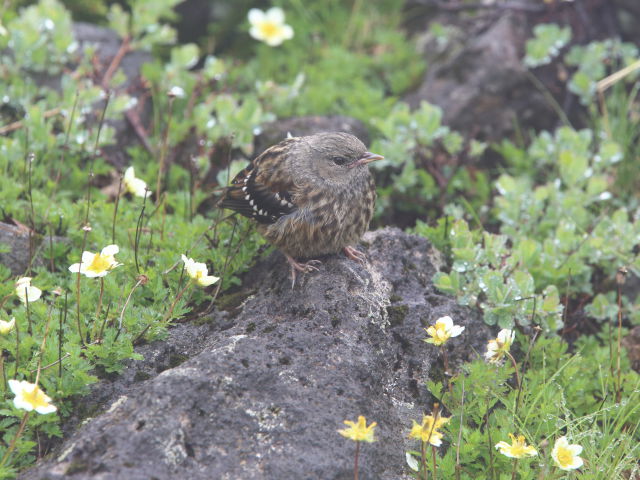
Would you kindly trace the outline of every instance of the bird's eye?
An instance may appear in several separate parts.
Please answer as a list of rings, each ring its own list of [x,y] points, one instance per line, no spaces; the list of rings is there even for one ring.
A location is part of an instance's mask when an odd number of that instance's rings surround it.
[[[331,160],[337,165],[343,165],[347,163],[348,163],[348,159],[344,157],[337,156],[333,156]]]

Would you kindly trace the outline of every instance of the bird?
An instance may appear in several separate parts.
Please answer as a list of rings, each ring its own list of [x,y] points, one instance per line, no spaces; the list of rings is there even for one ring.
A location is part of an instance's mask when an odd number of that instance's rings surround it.
[[[375,209],[376,191],[374,181],[367,164],[385,158],[369,151],[357,137],[343,132],[324,132],[308,136],[290,137],[267,149],[238,174],[224,191],[218,203],[218,207],[230,209],[254,221],[258,232],[270,243],[284,254],[291,268],[292,289],[295,285],[296,274],[317,271],[321,262],[313,258],[343,251],[348,258],[363,264],[367,257],[353,246],[367,230]]]

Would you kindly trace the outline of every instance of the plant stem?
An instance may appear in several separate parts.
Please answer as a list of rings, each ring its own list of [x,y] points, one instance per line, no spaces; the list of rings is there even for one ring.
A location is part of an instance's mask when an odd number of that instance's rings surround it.
[[[29,288],[25,287],[25,302],[26,314],[28,323],[28,327],[27,331],[28,335],[32,336],[32,325],[30,311],[30,305],[28,295],[28,289]]]
[[[104,277],[100,277],[100,286],[99,299],[96,311],[96,319],[98,319],[100,314],[102,305],[104,290]]]
[[[521,393],[522,387],[518,369],[517,364],[513,356],[507,350],[506,355],[509,357],[514,368],[517,385],[518,390],[517,399],[515,407],[515,412],[516,414],[519,406],[519,401]]]
[[[491,480],[495,480],[495,473],[493,453],[493,444],[491,436],[490,424],[489,419],[490,415],[490,411],[487,407],[485,418],[485,422],[487,434],[488,442],[489,443],[488,447],[489,457],[489,467],[491,474]]]
[[[421,462],[422,470],[424,475],[424,479],[422,480],[428,480],[428,472],[426,458],[426,442],[422,441],[421,442]]]
[[[358,480],[359,476],[358,465],[359,454],[360,448],[360,442],[356,442],[356,448],[354,462],[354,480]]]
[[[23,431],[29,416],[30,412],[26,411],[21,421],[19,428],[11,442],[7,450],[4,455],[0,461],[0,467],[4,466],[9,457],[15,448],[17,441],[21,435]]]
[[[146,281],[144,277],[140,277],[130,292],[124,305],[119,318],[118,331],[114,340],[115,341],[118,337],[122,328],[122,324],[124,315],[129,303],[133,293],[140,285]]]
[[[59,364],[58,375],[60,379],[62,376],[62,350],[63,330],[63,326],[66,322],[67,316],[68,296],[68,292],[65,291],[64,308],[64,316],[61,310],[59,320],[58,345],[58,360]]]
[[[455,474],[456,480],[460,480],[461,465],[460,460],[460,451],[462,440],[463,421],[465,396],[465,377],[462,373],[462,380],[461,389],[462,389],[460,410],[460,427],[458,433],[458,439],[456,447],[456,457]]]
[[[518,460],[519,459],[515,458],[513,463],[513,467],[511,480],[515,480],[516,476],[516,475]]]
[[[138,253],[140,238],[142,231],[142,227],[144,219],[144,214],[146,206],[146,200],[147,196],[146,194],[147,190],[145,188],[145,195],[143,199],[143,202],[141,210],[136,226],[134,245],[134,257],[136,268],[137,273],[140,274],[139,264],[138,257]]]
[[[449,373],[449,366],[447,350],[443,344],[441,348],[445,370],[444,373],[446,377]]]
[[[78,332],[80,339],[82,345],[86,344],[85,343],[82,330],[81,321],[80,311],[81,289],[81,275],[80,271],[82,263],[82,257],[78,267],[76,282],[76,300],[77,304],[76,309],[76,319]],[[84,253],[87,238],[90,228],[85,223],[84,233],[81,251]]]
[[[437,480],[437,476],[436,471],[437,467],[436,456],[436,447],[432,445],[431,447],[432,451],[433,471],[433,480]]]
[[[114,210],[114,212],[112,224],[112,244],[115,244],[115,237],[116,221],[119,204],[120,197],[121,193],[121,189],[123,180],[123,175],[120,175],[118,189],[115,201]]]
[[[165,166],[169,132],[171,123],[173,106],[174,97],[173,95],[169,95],[167,124],[163,134],[163,140],[160,155],[160,162],[158,172],[156,194],[156,205],[159,205],[161,200],[161,189]]]
[[[15,364],[14,377],[15,379],[17,376],[19,364],[19,353],[20,339],[19,322],[16,320],[15,324],[16,340]]]
[[[184,293],[191,284],[191,282],[187,282],[183,289],[176,295],[176,297],[171,305],[169,310],[165,316],[164,315],[162,324],[163,323],[169,320],[177,303],[183,295]]]
[[[618,320],[617,350],[616,359],[617,381],[615,382],[616,388],[616,403],[621,403],[621,341],[622,319],[622,295],[621,288],[625,281],[625,278],[628,273],[626,267],[620,267],[616,275],[617,287]]]

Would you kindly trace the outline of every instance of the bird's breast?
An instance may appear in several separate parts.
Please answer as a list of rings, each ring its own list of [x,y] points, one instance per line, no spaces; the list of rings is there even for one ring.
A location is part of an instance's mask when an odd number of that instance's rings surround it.
[[[368,176],[344,185],[300,189],[293,198],[299,209],[289,215],[285,215],[272,225],[259,227],[260,233],[271,243],[291,256],[298,258],[307,258],[338,252],[348,245],[356,243],[367,229],[374,211],[376,193],[373,179]]]

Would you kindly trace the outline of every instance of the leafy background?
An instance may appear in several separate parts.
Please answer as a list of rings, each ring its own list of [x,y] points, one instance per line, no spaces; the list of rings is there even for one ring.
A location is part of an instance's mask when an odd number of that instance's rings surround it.
[[[180,30],[179,1],[88,2],[45,0],[9,7],[0,15],[0,219],[29,231],[31,264],[25,272],[44,293],[43,300],[24,307],[14,294],[16,276],[0,264],[1,318],[16,318],[19,330],[1,338],[3,379],[2,453],[16,436],[22,413],[12,405],[7,378],[33,379],[41,368],[40,384],[60,408],[57,415],[32,416],[11,457],[0,469],[4,479],[35,460],[37,438],[55,437],[76,400],[100,377],[121,371],[139,343],[163,338],[172,322],[202,318],[266,247],[248,223],[211,207],[222,186],[255,155],[254,138],[269,123],[293,116],[343,114],[361,121],[371,134],[370,149],[386,157],[373,167],[380,194],[373,226],[396,225],[429,239],[447,255],[448,266],[433,279],[440,290],[456,296],[460,303],[481,309],[487,324],[518,330],[521,351],[530,351],[520,415],[513,415],[521,394],[508,383],[512,370],[505,366],[499,376],[480,361],[465,367],[443,400],[443,385],[433,383],[428,387],[453,416],[462,406],[462,377],[479,402],[466,404],[467,425],[452,423],[451,430],[464,429],[464,478],[501,478],[483,441],[484,425],[526,431],[530,438],[549,438],[562,430],[581,440],[590,459],[580,475],[584,478],[632,478],[638,472],[638,378],[618,340],[640,322],[637,294],[640,236],[637,75],[638,45],[612,37],[579,44],[570,25],[543,22],[533,28],[522,60],[534,79],[552,65],[563,70],[565,87],[581,103],[580,114],[569,116],[548,94],[561,126],[488,142],[444,126],[442,109],[424,101],[412,110],[402,98],[416,87],[429,67],[404,27],[408,17],[405,1],[279,1],[296,36],[275,49],[248,37],[247,10],[258,5],[245,1],[216,3],[213,18],[199,34]],[[150,55],[141,70],[142,85],[132,85],[120,67],[111,72],[94,62],[95,47],[77,44],[71,25],[80,19],[112,28],[129,49]],[[85,249],[94,252],[113,242],[119,245],[121,266],[105,277],[102,295],[97,280],[76,278],[67,271]],[[205,263],[222,280],[206,292],[187,283],[179,256],[183,253]],[[153,197],[117,196],[122,171],[131,164],[148,184]],[[145,141],[124,142],[117,132],[126,111],[148,118]],[[459,470],[453,447],[444,453],[439,468],[451,479]],[[446,46],[451,33],[445,25],[433,23],[429,32]],[[520,478],[539,478],[540,471],[521,467]],[[437,171],[426,167],[438,157]],[[177,86],[185,95],[168,95]]]

